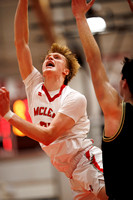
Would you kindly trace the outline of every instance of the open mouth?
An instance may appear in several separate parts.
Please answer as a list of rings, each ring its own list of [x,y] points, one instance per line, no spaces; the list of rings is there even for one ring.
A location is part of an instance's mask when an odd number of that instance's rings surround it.
[[[46,67],[55,67],[54,62],[50,61],[49,60],[46,64]]]

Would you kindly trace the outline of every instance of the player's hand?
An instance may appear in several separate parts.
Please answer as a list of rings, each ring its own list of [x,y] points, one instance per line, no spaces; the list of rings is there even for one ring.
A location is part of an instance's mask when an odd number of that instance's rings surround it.
[[[90,11],[90,9],[94,3],[95,0],[91,0],[88,4],[86,1],[87,0],[72,0],[72,6],[73,16],[74,14],[75,18],[79,18],[80,16],[80,18],[86,14],[89,9]]]
[[[4,117],[3,116],[10,110],[10,102],[9,95],[9,91],[7,91],[5,87],[1,87],[3,88],[0,88],[0,116]]]

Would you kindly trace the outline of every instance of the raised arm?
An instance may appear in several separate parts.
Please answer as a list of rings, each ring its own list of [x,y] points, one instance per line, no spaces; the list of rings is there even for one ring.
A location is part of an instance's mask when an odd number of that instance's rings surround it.
[[[86,12],[90,9],[93,4],[95,0],[90,1],[90,3],[86,3],[86,0],[72,0],[72,8],[74,16],[75,16],[78,29],[83,48],[86,56],[87,61],[89,65],[91,72],[92,79],[96,95],[100,105],[105,115],[106,114],[110,114],[110,113],[115,111],[120,102],[120,99],[117,92],[116,91],[110,84],[104,67],[102,62],[101,55],[99,48],[93,36],[89,27],[85,16]]]
[[[28,44],[29,37],[28,22],[28,0],[19,0],[18,6],[16,12],[14,26],[15,24],[15,43],[17,54],[18,61],[19,65],[20,72],[23,80],[24,79],[33,71],[32,60],[31,53]]]

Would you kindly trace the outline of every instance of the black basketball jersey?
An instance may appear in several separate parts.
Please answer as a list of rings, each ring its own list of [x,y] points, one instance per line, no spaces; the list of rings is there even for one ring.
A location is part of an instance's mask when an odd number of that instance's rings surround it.
[[[104,136],[103,137],[102,145],[103,155],[103,162],[104,174],[106,189],[107,194],[110,198],[112,200],[124,200],[133,199],[133,182],[132,184],[133,178],[133,126],[133,107],[131,104],[127,103],[123,103],[123,111],[120,128],[119,129],[117,133],[112,137],[108,138]]]

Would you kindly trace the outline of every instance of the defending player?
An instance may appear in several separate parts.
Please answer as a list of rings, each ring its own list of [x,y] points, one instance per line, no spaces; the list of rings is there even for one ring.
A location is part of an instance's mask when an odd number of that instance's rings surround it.
[[[107,199],[104,188],[104,181],[102,171],[102,163],[101,150],[98,148],[93,146],[91,140],[86,138],[89,130],[90,122],[86,113],[86,100],[84,96],[78,92],[70,88],[67,84],[76,73],[79,67],[79,65],[75,57],[67,47],[62,47],[54,43],[44,61],[42,68],[43,76],[33,67],[31,55],[28,43],[28,0],[20,0],[18,6],[15,19],[15,42],[20,71],[22,77],[26,88],[29,106],[29,110],[33,123],[30,123],[22,119],[10,111],[9,92],[4,88],[0,88],[0,115],[5,117],[10,123],[21,131],[27,136],[41,143],[42,149],[47,153],[50,158],[52,163],[60,172],[64,172],[66,176],[70,179],[71,187],[74,192],[74,199],[92,199],[93,193],[102,200]],[[44,76],[45,80],[42,80]]]
[[[91,32],[85,17],[86,12],[90,9],[90,5],[93,5],[94,0],[87,4],[85,0],[74,0],[72,5],[74,16],[75,16],[81,40],[91,72],[92,79],[96,95],[100,105],[104,114],[105,123],[105,127],[103,139],[103,162],[105,182],[106,190],[110,200],[123,200],[132,199],[132,183],[129,181],[133,179],[132,166],[131,168],[132,158],[133,128],[133,59],[125,58],[123,66],[121,73],[120,87],[120,91],[121,95],[126,103],[124,103],[116,90],[110,84],[103,65],[99,48]]]

